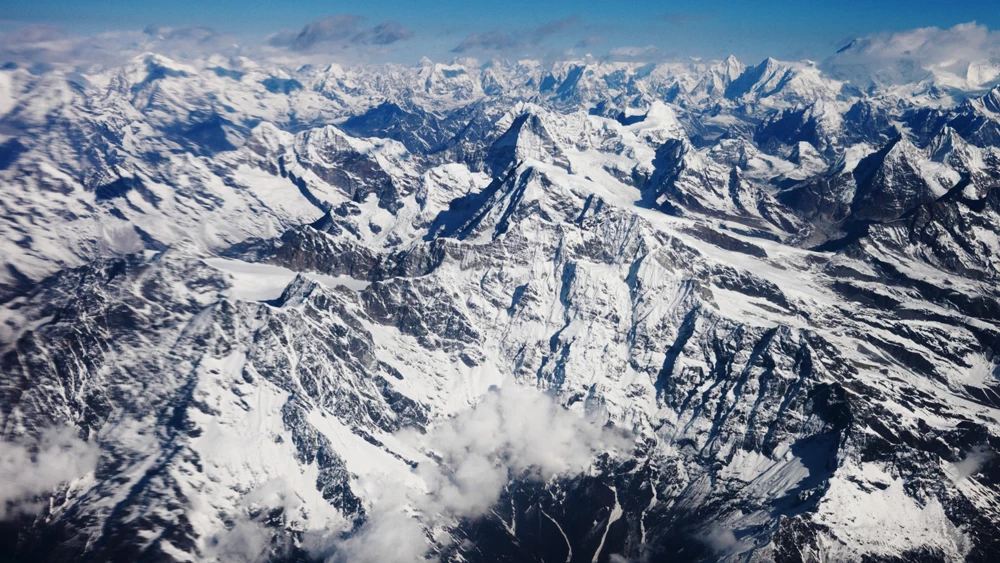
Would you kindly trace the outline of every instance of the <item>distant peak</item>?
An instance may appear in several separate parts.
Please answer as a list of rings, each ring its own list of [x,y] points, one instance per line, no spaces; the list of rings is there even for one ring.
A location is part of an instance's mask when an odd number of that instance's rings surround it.
[[[772,57],[768,57],[762,61],[758,66],[761,68],[772,68],[780,66],[780,62],[776,59]]]
[[[837,54],[840,54],[852,49],[856,46],[859,40],[856,38],[836,51]]]

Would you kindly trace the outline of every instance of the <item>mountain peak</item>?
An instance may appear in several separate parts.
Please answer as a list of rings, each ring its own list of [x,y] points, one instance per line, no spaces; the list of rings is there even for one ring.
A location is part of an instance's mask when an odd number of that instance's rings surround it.
[[[568,163],[558,142],[547,129],[543,116],[545,112],[536,106],[529,104],[524,104],[519,106],[502,121],[510,120],[507,130],[491,145],[488,160],[496,176],[527,160],[559,164],[568,167]]]

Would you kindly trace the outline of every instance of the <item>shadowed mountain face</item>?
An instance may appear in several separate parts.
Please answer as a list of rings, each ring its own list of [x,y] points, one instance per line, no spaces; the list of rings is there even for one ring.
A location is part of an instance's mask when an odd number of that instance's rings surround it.
[[[991,561],[1000,549],[1000,167],[1000,89],[929,95],[930,84],[858,91],[804,63],[727,61],[655,66],[590,62],[301,68],[190,63],[148,55],[85,81],[56,70],[40,75],[5,66],[11,100],[0,115],[0,249],[0,557],[18,561],[656,561]]]

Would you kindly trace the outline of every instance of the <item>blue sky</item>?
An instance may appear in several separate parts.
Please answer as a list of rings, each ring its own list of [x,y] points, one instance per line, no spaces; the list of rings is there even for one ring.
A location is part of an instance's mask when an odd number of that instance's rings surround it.
[[[0,15],[6,27],[30,24],[56,25],[81,34],[159,26],[206,25],[251,43],[283,29],[296,32],[311,21],[335,14],[350,14],[362,17],[361,29],[389,20],[411,33],[393,49],[400,58],[417,58],[424,54],[439,59],[451,53],[471,34],[477,39],[460,51],[475,54],[496,49],[510,55],[541,55],[571,48],[601,53],[620,46],[655,46],[663,55],[717,57],[733,54],[751,61],[770,56],[781,58],[824,58],[854,37],[931,26],[946,28],[962,22],[976,21],[992,29],[1000,29],[1000,12],[993,1],[889,0],[848,2],[772,0],[757,1],[705,0],[696,3],[606,0],[579,1],[497,0],[320,1],[281,2],[269,0],[183,0],[171,2],[144,2],[121,0],[35,0],[28,2],[7,2]]]

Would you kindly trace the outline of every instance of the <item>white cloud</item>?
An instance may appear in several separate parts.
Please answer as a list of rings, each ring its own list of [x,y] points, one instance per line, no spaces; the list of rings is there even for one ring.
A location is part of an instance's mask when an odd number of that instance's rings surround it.
[[[849,80],[856,85],[863,88],[870,85],[899,84],[916,82],[933,76],[946,82],[954,80],[956,87],[965,83],[973,87],[985,87],[996,81],[1000,72],[1000,33],[973,21],[946,29],[928,27],[893,33],[877,34],[857,39],[829,59],[825,64],[826,69],[836,77]]]
[[[993,453],[985,446],[981,445],[976,447],[962,460],[953,464],[953,466],[961,481],[978,473],[983,466],[992,459]]]
[[[423,526],[402,508],[408,506],[428,526],[445,525],[459,518],[476,518],[485,514],[497,501],[505,485],[515,479],[548,479],[585,473],[592,465],[597,454],[605,452],[617,453],[628,449],[633,442],[622,433],[606,428],[596,416],[581,416],[558,405],[549,396],[535,390],[511,386],[488,394],[479,405],[439,424],[423,435],[413,432],[401,433],[400,438],[413,444],[430,455],[415,470],[427,487],[423,495],[403,489],[395,483],[382,483],[383,496],[375,501],[367,521],[357,533],[347,540],[332,539],[334,554],[329,560],[336,563],[389,561],[396,563],[424,561],[428,549]],[[324,552],[323,545],[317,545],[313,552]]]
[[[330,563],[412,563],[416,561],[425,561],[429,546],[424,530],[418,522],[410,516],[400,511],[398,506],[391,506],[387,502],[376,506],[370,514],[367,523],[355,534],[345,540],[338,542],[333,556],[329,559]]]
[[[597,419],[582,417],[563,408],[543,393],[518,387],[508,387],[490,394],[475,408],[445,422],[420,439],[424,448],[440,458],[440,465],[422,464],[417,470],[428,484],[433,501],[444,511],[457,516],[475,517],[494,504],[503,486],[513,477],[527,477],[545,480],[557,475],[583,472],[589,467],[596,453],[606,448],[619,449],[625,447],[624,439],[603,427]]]
[[[267,527],[263,521],[273,509],[283,508],[282,518],[286,521],[294,520],[302,506],[302,501],[283,479],[274,479],[260,485],[241,498],[235,514],[230,515],[233,522],[232,526],[205,539],[204,551],[207,559],[227,562],[258,563],[286,556],[291,547],[288,537],[279,529]]]
[[[625,46],[613,48],[609,52],[609,57],[613,59],[642,59],[657,58],[661,55],[659,49],[651,44],[643,47],[637,46]]]
[[[68,65],[75,68],[86,68],[92,65],[117,66],[136,56],[146,52],[156,52],[170,57],[195,59],[212,55],[234,56],[241,53],[243,49],[233,37],[202,26],[178,27],[148,27],[143,31],[133,30],[111,31],[94,35],[76,35],[56,26],[25,26],[6,32],[0,32],[0,63],[13,62],[23,66],[40,65]]]
[[[410,39],[414,33],[393,21],[385,21],[369,26],[361,25],[362,17],[341,15],[314,21],[296,31],[281,31],[264,38],[247,38],[245,43],[236,37],[204,26],[165,27],[150,26],[142,30],[117,30],[91,35],[79,35],[57,26],[27,25],[0,32],[0,64],[12,62],[27,68],[46,69],[51,66],[62,66],[85,71],[94,66],[115,67],[149,51],[178,60],[200,60],[217,55],[225,57],[248,56],[261,60],[287,60],[295,64],[310,62],[328,62],[332,54],[340,60],[364,60],[368,57],[386,55],[397,43]]]
[[[206,556],[210,560],[240,563],[261,563],[268,560],[272,551],[272,543],[275,533],[257,521],[242,518],[237,520],[231,528],[214,536],[207,541]]]
[[[726,553],[737,547],[739,543],[735,536],[733,530],[715,524],[702,539],[715,553]]]
[[[0,442],[0,521],[22,514],[33,514],[39,511],[38,497],[53,491],[62,484],[85,476],[95,470],[100,453],[99,448],[76,437],[71,428],[47,429],[38,440],[31,439]]]

